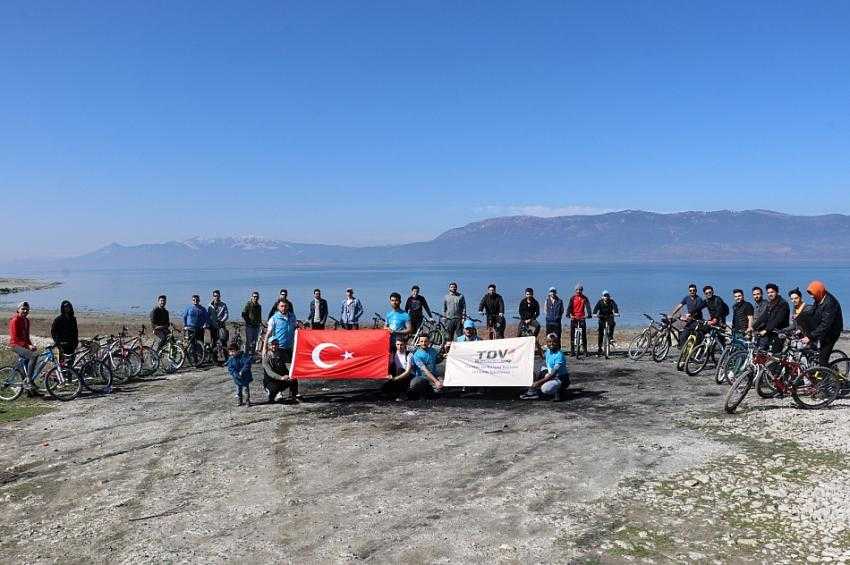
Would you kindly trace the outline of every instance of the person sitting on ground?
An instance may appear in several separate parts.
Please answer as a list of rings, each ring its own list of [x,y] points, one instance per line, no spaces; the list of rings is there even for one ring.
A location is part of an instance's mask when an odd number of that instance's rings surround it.
[[[160,350],[164,344],[169,334],[170,326],[169,313],[165,306],[167,299],[166,295],[160,295],[157,299],[157,306],[153,308],[150,314],[150,321],[153,333],[157,340],[154,345],[155,350]]]
[[[815,341],[819,350],[819,363],[826,366],[835,345],[843,330],[843,317],[840,304],[834,296],[828,292],[824,284],[820,281],[812,281],[807,288],[807,293],[814,298],[810,319],[811,334],[803,340],[807,343]]]
[[[30,335],[30,321],[28,317],[30,310],[28,302],[24,301],[19,304],[15,314],[10,318],[8,326],[9,338],[9,347],[19,356],[27,360],[27,381],[24,385],[28,395],[32,395],[34,390],[33,383],[34,372],[38,356],[36,346],[32,343]]]
[[[340,312],[340,321],[342,325],[342,329],[350,330],[355,329],[359,329],[359,320],[364,312],[363,306],[360,300],[354,296],[354,292],[353,288],[346,288],[346,297],[342,302]]]
[[[526,288],[524,298],[520,303],[518,310],[520,321],[520,325],[524,325],[529,328],[535,338],[537,338],[540,332],[540,325],[538,321],[540,314],[540,307],[539,303],[534,296],[534,290],[531,288]],[[520,328],[518,324],[517,333],[518,337],[520,334]]]
[[[278,340],[273,338],[264,351],[263,358],[263,367],[264,371],[263,386],[268,396],[268,403],[274,403],[279,394],[288,389],[290,392],[289,403],[298,403],[298,381],[289,377],[289,368],[292,361],[292,349],[280,349]]]
[[[438,351],[431,347],[430,341],[428,335],[420,335],[417,348],[413,353],[411,357],[410,367],[411,371],[411,378],[408,390],[408,399],[416,399],[422,396],[429,396],[433,392],[438,392],[443,389],[443,384],[436,376],[436,369],[438,358]]]
[[[567,362],[556,335],[552,333],[546,337],[545,366],[539,370],[537,379],[533,381],[531,386],[520,398],[526,400],[539,399],[541,395],[550,398],[562,399],[570,383]]]
[[[250,393],[250,384],[253,379],[251,372],[251,366],[253,362],[253,356],[243,351],[240,352],[236,344],[232,342],[228,348],[229,356],[226,365],[228,372],[237,388],[237,392],[238,406],[243,406],[246,402],[249,407],[251,406]]]
[[[385,314],[386,327],[392,334],[391,346],[394,347],[395,342],[398,337],[406,339],[412,332],[412,324],[409,313],[404,312],[401,308],[401,295],[396,292],[392,292],[389,298],[391,309]]]
[[[399,336],[395,338],[393,353],[390,360],[389,371],[389,379],[381,386],[381,395],[387,397],[393,398],[398,401],[402,400],[401,395],[403,391],[409,386],[410,377],[412,369],[412,355],[407,349],[407,340],[403,337]]]
[[[67,300],[62,300],[60,307],[60,315],[54,319],[51,328],[51,336],[55,345],[63,356],[72,356],[74,353],[79,343],[78,327],[77,322],[72,304]]]
[[[600,357],[603,353],[602,349],[604,332],[607,323],[608,331],[608,339],[612,345],[614,341],[615,317],[619,315],[618,305],[611,297],[610,293],[604,289],[600,300],[596,304],[592,313],[597,316],[598,324],[598,346],[597,353]]]

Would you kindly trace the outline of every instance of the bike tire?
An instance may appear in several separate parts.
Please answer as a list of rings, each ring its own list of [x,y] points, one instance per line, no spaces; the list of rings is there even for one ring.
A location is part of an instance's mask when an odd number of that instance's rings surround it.
[[[685,367],[687,360],[695,346],[695,336],[689,336],[682,348],[679,355],[676,365],[677,371],[683,371]]]
[[[837,373],[841,387],[839,391],[838,398],[847,398],[850,394],[850,358],[842,357],[829,363],[829,368]]]
[[[724,409],[728,414],[733,414],[737,409],[746,396],[753,384],[753,368],[748,368],[740,374],[732,384],[726,394],[724,404]]]
[[[748,352],[744,350],[731,352],[723,362],[718,364],[718,368],[715,374],[715,380],[717,384],[726,384],[731,385],[749,363],[749,356]]]
[[[0,368],[0,400],[9,402],[15,400],[20,397],[24,390],[25,376],[23,372],[16,366],[7,366]]]
[[[179,345],[175,343],[167,344],[159,351],[160,361],[160,367],[166,374],[173,374],[185,365],[185,352]]]
[[[603,336],[603,352],[605,359],[610,359],[610,340],[607,331],[607,327],[602,330],[605,332]]]
[[[83,385],[82,379],[75,369],[71,367],[65,367],[60,372],[59,367],[53,367],[45,376],[45,382],[47,391],[49,395],[57,400],[64,401],[69,401],[74,399],[81,393]]]
[[[204,348],[199,343],[195,342],[188,347],[186,351],[186,359],[191,367],[197,368],[202,367],[204,360]]]
[[[142,377],[154,375],[158,371],[160,363],[159,355],[157,353],[151,346],[142,346],[141,349],[140,355],[142,359],[142,369],[140,375]]]
[[[828,407],[838,396],[841,386],[838,377],[834,371],[828,367],[813,367],[804,371],[794,379],[791,385],[791,393],[795,402],[799,407],[807,409],[816,409]]]
[[[756,391],[759,397],[766,399],[777,397],[777,389],[773,383],[771,371],[766,369],[759,374],[756,384],[755,385]]]
[[[697,376],[705,368],[710,356],[708,349],[705,343],[701,343],[693,348],[686,361],[684,369],[686,374],[690,376]]]
[[[630,341],[627,354],[629,358],[636,361],[642,358],[646,354],[649,343],[649,330],[645,330]]]
[[[103,361],[95,359],[90,359],[81,366],[75,368],[81,377],[83,386],[91,392],[97,394],[106,394],[112,392],[113,375],[109,365]]]
[[[652,357],[654,361],[659,363],[666,360],[672,346],[672,340],[670,332],[661,332],[659,335],[655,344],[653,344],[653,348]]]

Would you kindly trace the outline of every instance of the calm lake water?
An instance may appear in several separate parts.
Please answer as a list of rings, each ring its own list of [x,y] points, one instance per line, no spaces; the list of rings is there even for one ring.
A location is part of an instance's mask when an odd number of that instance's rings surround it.
[[[783,294],[795,286],[803,288],[813,279],[821,279],[845,306],[850,298],[850,267],[808,265],[797,267],[780,266],[654,265],[583,265],[573,266],[520,266],[514,265],[478,267],[462,266],[409,269],[379,268],[342,269],[299,268],[287,269],[245,269],[115,270],[15,273],[41,279],[63,281],[56,289],[7,296],[1,300],[7,306],[27,299],[35,308],[58,308],[60,300],[68,298],[79,311],[130,312],[148,312],[158,294],[168,294],[170,311],[181,311],[189,303],[192,294],[199,294],[207,304],[212,288],[219,288],[231,309],[241,308],[253,289],[259,291],[265,311],[282,288],[287,288],[299,319],[306,315],[313,288],[320,287],[331,306],[331,316],[337,312],[346,287],[351,286],[364,304],[369,318],[372,312],[386,313],[388,294],[394,290],[407,297],[411,285],[418,284],[434,309],[441,311],[442,298],[450,281],[457,281],[471,308],[476,308],[489,283],[496,283],[511,316],[515,314],[526,287],[533,287],[538,300],[543,300],[550,285],[557,287],[562,298],[569,296],[577,282],[581,282],[594,303],[604,289],[610,291],[620,307],[622,325],[644,325],[643,312],[654,314],[668,310],[685,295],[689,283],[712,285],[731,306],[731,290],[737,287],[744,288],[748,297],[750,287],[773,282],[779,284]]]

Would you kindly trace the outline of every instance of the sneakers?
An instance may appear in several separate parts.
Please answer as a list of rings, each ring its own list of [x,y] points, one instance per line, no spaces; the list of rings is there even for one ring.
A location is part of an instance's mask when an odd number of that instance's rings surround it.
[[[239,396],[237,405],[241,407],[242,405],[243,407],[244,403],[242,396]]]
[[[539,393],[531,390],[524,393],[520,396],[520,399],[525,400],[534,400],[539,399]]]

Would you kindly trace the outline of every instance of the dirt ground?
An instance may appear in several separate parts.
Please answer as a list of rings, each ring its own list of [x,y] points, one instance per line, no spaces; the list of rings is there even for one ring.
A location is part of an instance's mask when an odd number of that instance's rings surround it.
[[[519,401],[516,390],[490,390],[481,395],[451,391],[437,399],[412,402],[380,401],[375,382],[303,383],[301,405],[266,404],[237,408],[231,381],[221,368],[150,378],[108,396],[79,398],[48,414],[0,425],[0,514],[7,525],[0,547],[3,562],[140,562],[161,561],[482,563],[668,561],[792,562],[812,557],[841,563],[850,542],[847,502],[833,493],[823,502],[808,493],[826,473],[843,473],[850,442],[839,442],[850,416],[846,402],[816,413],[794,409],[789,399],[750,400],[739,415],[722,414],[723,388],[709,376],[687,377],[666,363],[590,359],[572,362],[572,395],[563,402]],[[787,531],[780,504],[755,503],[770,494],[772,472],[789,490],[782,503],[804,509],[803,495],[815,504],[814,517],[832,533],[814,538],[815,529],[793,530],[798,518],[789,513]],[[749,471],[758,474],[739,495],[737,487]],[[821,505],[837,506],[844,513],[817,514]],[[767,465],[778,452],[794,464]],[[261,379],[255,373],[254,400],[262,400]]]

